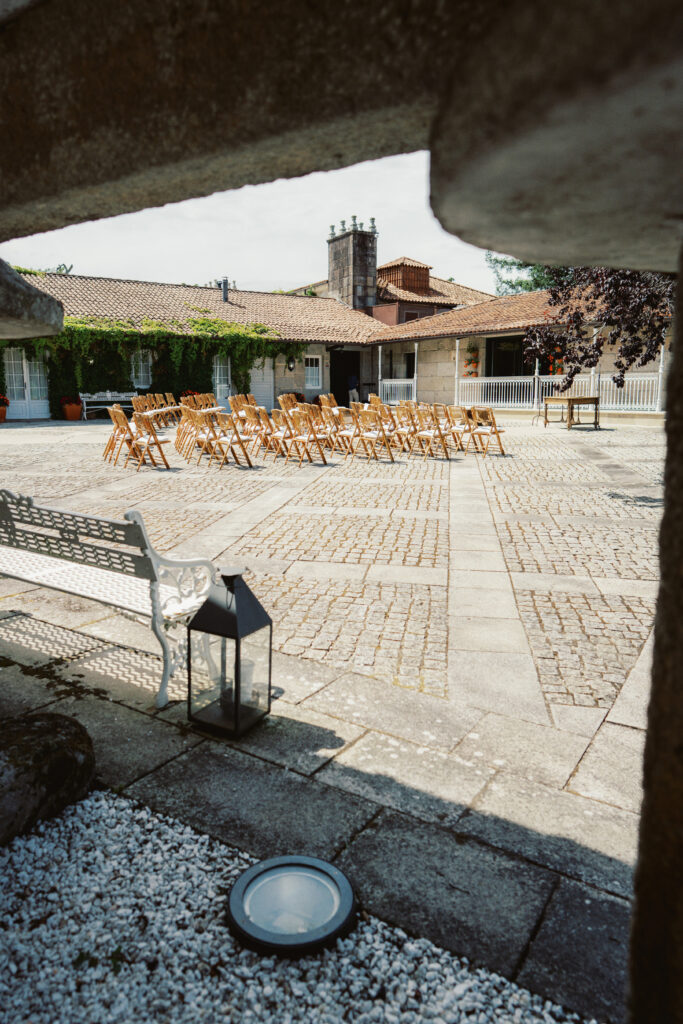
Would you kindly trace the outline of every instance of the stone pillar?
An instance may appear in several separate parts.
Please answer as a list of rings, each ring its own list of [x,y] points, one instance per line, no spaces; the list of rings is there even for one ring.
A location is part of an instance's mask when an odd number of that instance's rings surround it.
[[[377,240],[377,232],[373,225],[370,231],[356,225],[354,216],[352,226],[349,230],[342,220],[340,232],[336,234],[332,233],[328,240],[328,295],[339,299],[354,308],[364,310],[376,304]]]
[[[656,611],[653,674],[644,762],[644,790],[630,955],[630,1024],[678,1024],[683,1021],[683,676],[681,666],[683,649],[683,438],[683,260],[679,267],[675,328],[677,337],[671,351],[666,418],[667,448],[665,475],[665,503],[660,535],[661,580]]]

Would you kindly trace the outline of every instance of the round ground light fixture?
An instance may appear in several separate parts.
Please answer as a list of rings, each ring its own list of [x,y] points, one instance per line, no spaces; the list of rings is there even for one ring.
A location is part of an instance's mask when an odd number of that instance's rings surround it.
[[[352,930],[356,920],[357,904],[349,881],[337,868],[320,859],[302,856],[270,858],[258,863],[239,876],[230,893],[227,911],[228,924],[232,932],[244,945],[261,952],[293,957],[315,952]]]

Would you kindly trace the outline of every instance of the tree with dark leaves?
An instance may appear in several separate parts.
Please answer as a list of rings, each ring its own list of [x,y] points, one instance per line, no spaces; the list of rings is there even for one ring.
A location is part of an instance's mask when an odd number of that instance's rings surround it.
[[[548,304],[556,312],[548,324],[528,329],[525,336],[525,357],[556,363],[561,360],[566,377],[559,390],[568,390],[579,372],[597,366],[607,345],[615,352],[615,372],[613,379],[618,387],[623,387],[625,373],[634,367],[642,367],[658,358],[667,330],[671,327],[674,303],[675,276],[662,273],[594,267],[557,267],[529,264],[517,259],[487,253],[487,262],[496,274],[497,294],[511,294],[544,288],[548,290]]]
[[[597,366],[606,346],[613,347],[615,354],[615,372],[613,379],[617,387],[623,387],[625,373],[635,367],[642,367],[655,360],[659,354],[667,331],[671,327],[674,306],[675,276],[661,273],[594,267],[547,268],[552,282],[549,288],[549,306],[557,311],[552,322],[528,329],[525,336],[525,354],[531,358],[559,356],[562,360],[566,377],[561,390],[567,390],[580,371]]]

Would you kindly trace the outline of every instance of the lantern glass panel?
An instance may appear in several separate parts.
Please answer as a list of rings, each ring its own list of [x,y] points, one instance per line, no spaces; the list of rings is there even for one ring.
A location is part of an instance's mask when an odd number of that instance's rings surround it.
[[[190,650],[192,681],[192,704],[191,713],[195,714],[215,703],[226,718],[234,717],[235,691],[235,671],[236,643],[233,639],[190,630]]]
[[[271,626],[268,625],[243,638],[240,642],[240,672],[240,705],[263,713],[269,711],[269,686],[270,670]]]

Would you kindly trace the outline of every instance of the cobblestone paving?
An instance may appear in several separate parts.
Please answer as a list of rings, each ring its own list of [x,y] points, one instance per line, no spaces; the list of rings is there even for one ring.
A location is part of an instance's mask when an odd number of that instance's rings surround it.
[[[626,426],[598,432],[590,430],[573,431],[570,439],[560,439],[545,431],[530,437],[529,429],[513,426],[508,434],[511,459],[481,462],[488,496],[508,570],[518,572],[655,581],[659,578],[657,534],[663,507],[661,484],[665,451],[663,431]],[[622,596],[600,596],[527,589],[521,584],[517,590],[517,602],[547,703],[611,707],[653,626],[654,600]]]
[[[261,574],[250,577],[249,582],[274,620],[274,646],[279,651],[362,672],[404,687],[446,698],[447,613],[446,588],[398,584],[368,583],[362,585],[337,581],[294,581],[272,574]]]
[[[358,506],[368,508],[386,508],[388,512],[394,509],[403,510],[443,511],[448,509],[448,487],[440,482],[436,483],[426,483],[421,486],[400,486],[342,482],[338,480],[330,481],[323,479],[311,485],[301,494],[293,500],[292,505],[317,505],[334,507],[345,506]]]
[[[544,482],[577,483],[581,484],[589,482],[606,482],[608,478],[599,468],[588,463],[580,461],[575,454],[573,459],[560,456],[557,460],[553,457],[534,458],[514,455],[509,459],[497,461],[490,459],[482,460],[482,466],[485,482],[489,485],[505,482],[520,483],[531,487]]]
[[[373,517],[296,513],[276,512],[249,532],[229,550],[231,554],[247,558],[251,556],[310,561],[318,560],[362,564],[385,564],[427,567],[446,567],[448,563],[448,525],[440,520],[414,518],[396,520],[386,517]]]
[[[536,661],[543,693],[549,703],[604,707],[611,707],[651,630],[654,613],[654,601],[631,597],[529,592],[518,592],[517,602]]]
[[[561,575],[592,576],[650,580],[659,579],[656,528],[633,527],[626,521],[613,526],[591,525],[585,520],[579,528],[568,524],[560,528],[552,523],[509,521],[498,525],[504,555],[509,571],[524,572],[555,573]]]
[[[557,526],[559,519],[569,516],[592,517],[620,520],[626,518],[651,521],[658,524],[662,514],[663,498],[626,492],[614,487],[569,485],[565,486],[529,486],[517,485],[512,487],[498,486],[490,489],[489,496],[494,515],[504,519],[510,516],[532,515],[551,518]]]
[[[252,500],[255,504],[283,481],[292,491],[282,490],[282,507],[256,523],[227,550],[241,558],[273,559],[281,568],[254,575],[255,587],[274,617],[276,649],[446,697],[447,588],[422,584],[294,579],[281,570],[289,561],[442,568],[448,565],[448,511],[451,464],[439,459],[346,460],[334,455],[326,468],[318,463],[310,484],[293,462],[257,460],[255,470],[189,465],[168,445],[172,472],[114,467],[101,462],[105,430],[89,425],[84,428],[12,429],[1,434],[0,484],[72,510],[119,518],[128,507],[141,510],[155,546],[162,552],[189,540]],[[657,529],[662,506],[663,431],[626,426],[595,432],[504,424],[507,457],[478,460],[508,571],[645,580],[657,580]],[[653,615],[653,601],[628,597],[599,597],[519,588],[518,603],[547,702],[608,705],[614,700],[649,631]],[[327,514],[306,511],[307,505],[331,510]],[[337,508],[355,508],[355,515],[333,512]],[[457,486],[457,459],[452,480]]]

